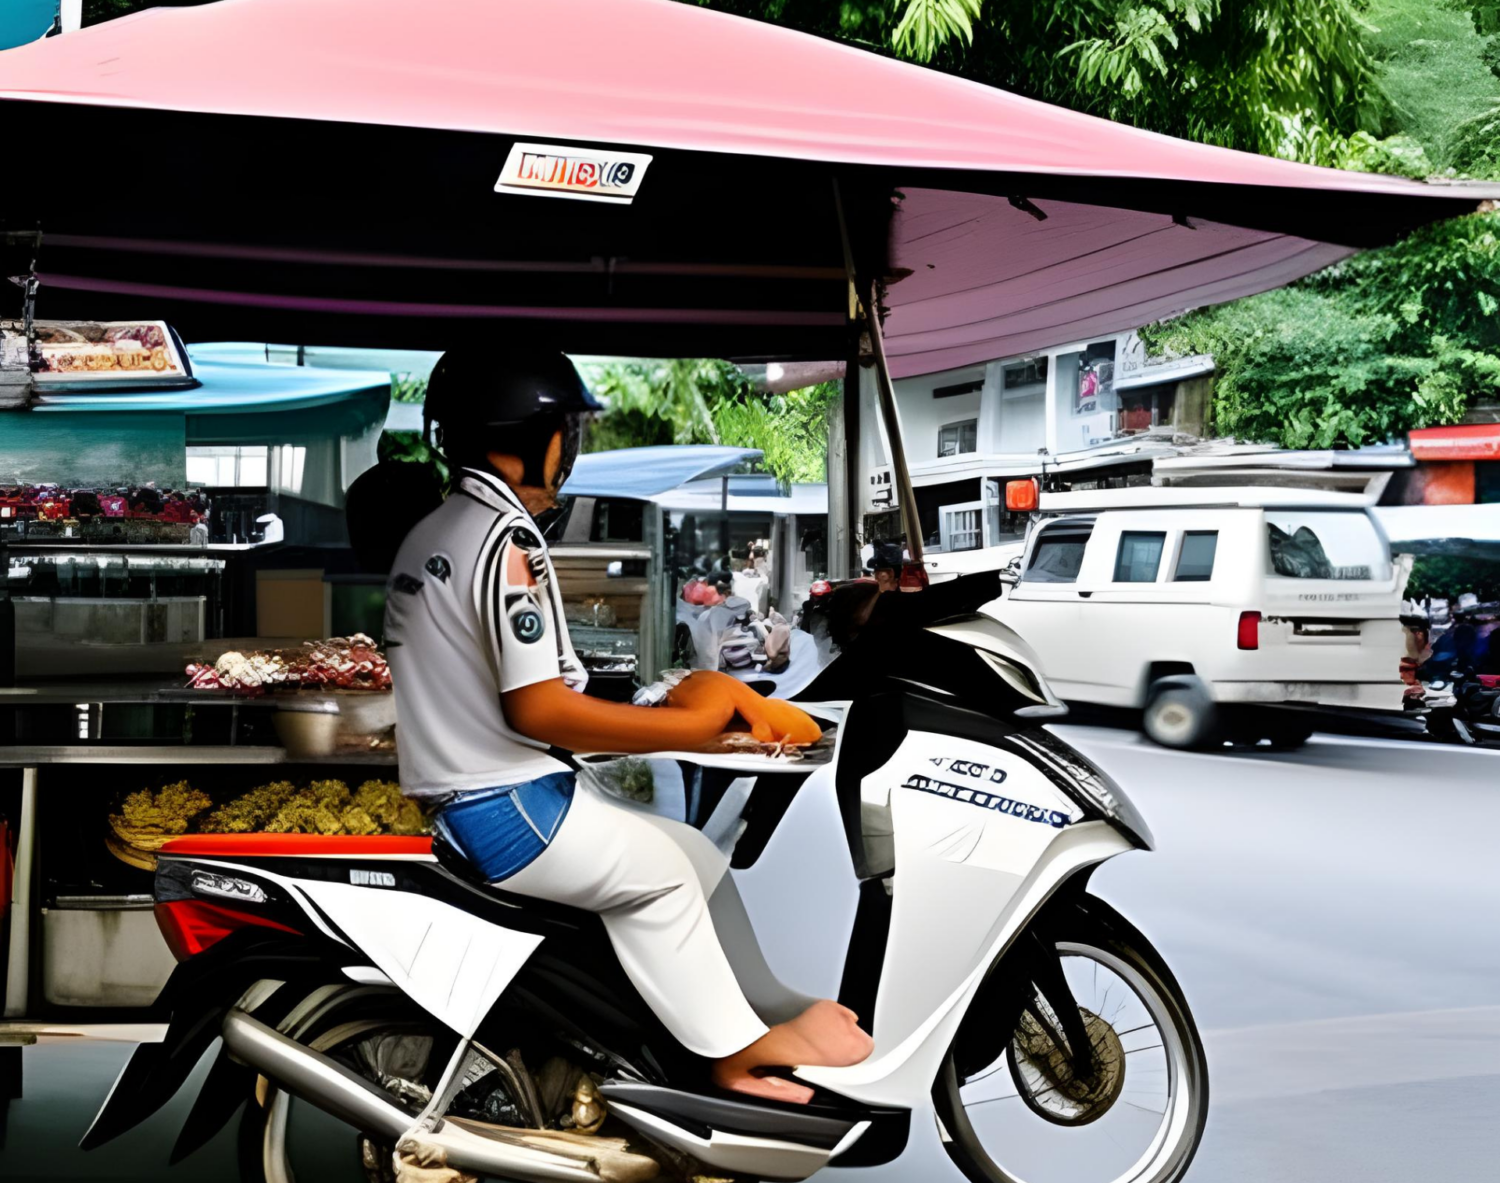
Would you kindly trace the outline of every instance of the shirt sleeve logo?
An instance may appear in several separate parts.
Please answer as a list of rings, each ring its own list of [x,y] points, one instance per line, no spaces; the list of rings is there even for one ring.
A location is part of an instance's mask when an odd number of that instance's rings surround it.
[[[451,568],[447,559],[441,555],[433,555],[426,562],[424,566],[426,571],[441,582],[446,582],[451,572]]]
[[[529,596],[520,595],[514,597],[508,613],[511,632],[520,643],[531,644],[540,640],[544,635],[546,630],[545,621],[537,605]]]

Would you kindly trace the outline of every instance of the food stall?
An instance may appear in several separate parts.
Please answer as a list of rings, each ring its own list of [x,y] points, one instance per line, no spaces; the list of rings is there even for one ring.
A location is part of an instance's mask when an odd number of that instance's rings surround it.
[[[890,444],[892,498],[914,559],[923,557],[891,380],[1125,329],[1185,309],[1262,291],[1500,195],[1496,190],[1317,169],[1154,136],[764,24],[655,0],[559,0],[527,5],[474,0],[251,0],[190,10],[155,9],[0,56],[0,112],[39,143],[192,145],[190,167],[118,170],[103,201],[95,152],[52,153],[0,195],[0,258],[17,319],[165,317],[188,342],[251,339],[427,349],[487,341],[503,366],[507,335],[524,332],[575,353],[848,363],[843,414],[830,438],[828,574],[846,576],[858,551],[851,492],[864,484],[852,438],[884,429]],[[41,906],[102,894],[138,907],[146,875],[105,850],[105,831],[140,838],[143,823],[190,828],[253,792],[245,815],[284,778],[342,826],[365,777],[388,773],[389,751],[342,749],[313,723],[299,748],[260,702],[307,691],[274,686],[248,700],[207,688],[203,700],[154,702],[150,732],[118,737],[91,712],[115,690],[78,695],[23,676],[6,694],[0,804],[18,834],[4,1012],[11,1018],[53,1018],[84,998],[48,987]],[[246,649],[272,649],[277,635],[328,636],[308,622],[312,563],[297,562],[259,586],[282,622],[257,619]],[[875,384],[881,423],[859,422],[860,381]],[[328,515],[310,509],[295,521],[281,519],[314,538]]]
[[[0,416],[0,572],[10,626],[2,640],[14,684],[0,686],[6,764],[20,771],[18,818],[35,809],[36,825],[22,829],[7,943],[6,1012],[11,1015],[149,1006],[171,966],[150,911],[151,850],[176,830],[242,824],[249,802],[275,803],[256,824],[370,827],[401,803],[390,783],[392,714],[383,658],[368,637],[342,638],[364,622],[338,580],[355,578],[342,527],[342,489],[371,462],[389,398],[390,374],[195,359],[163,321],[33,323],[37,360],[23,396]],[[0,325],[7,355],[28,351],[23,325]]]

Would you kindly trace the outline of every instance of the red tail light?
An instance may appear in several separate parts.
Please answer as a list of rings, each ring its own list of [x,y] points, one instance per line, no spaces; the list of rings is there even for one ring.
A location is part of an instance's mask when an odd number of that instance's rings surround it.
[[[234,931],[247,927],[262,927],[293,933],[297,930],[256,914],[189,898],[155,903],[154,915],[167,945],[178,961],[183,961],[204,951]]]
[[[923,563],[903,563],[900,574],[898,587],[903,591],[922,590],[929,586],[928,574]]]
[[[1261,614],[1255,611],[1241,612],[1238,622],[1237,644],[1240,650],[1258,650],[1259,630]]]
[[[1037,509],[1039,501],[1039,482],[1034,478],[1006,482],[1005,489],[1005,505],[1008,512],[1031,512]]]

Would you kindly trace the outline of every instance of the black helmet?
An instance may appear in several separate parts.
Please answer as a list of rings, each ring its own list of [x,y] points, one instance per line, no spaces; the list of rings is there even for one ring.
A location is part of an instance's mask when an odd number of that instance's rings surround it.
[[[443,432],[444,450],[453,459],[466,460],[464,453],[502,448],[521,458],[525,466],[524,484],[545,485],[543,469],[547,445],[558,430],[563,431],[563,454],[557,483],[566,478],[580,449],[583,417],[603,409],[582,381],[569,358],[554,348],[519,345],[505,348],[463,348],[447,351],[430,374],[423,416],[428,425],[435,421]]]

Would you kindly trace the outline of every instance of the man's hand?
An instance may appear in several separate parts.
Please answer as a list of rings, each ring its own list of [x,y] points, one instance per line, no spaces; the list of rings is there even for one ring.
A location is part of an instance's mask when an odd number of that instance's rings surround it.
[[[816,743],[821,737],[821,728],[806,712],[784,700],[764,697],[746,684],[728,675],[715,671],[694,671],[669,694],[668,704],[689,707],[703,707],[729,702],[750,727],[752,735],[761,742],[807,744]]]
[[[621,752],[642,753],[699,748],[717,737],[738,713],[750,726],[753,736],[763,742],[815,743],[822,735],[819,726],[804,712],[786,701],[763,698],[746,684],[714,670],[694,672],[670,692],[666,707],[638,707],[608,702],[575,693],[559,677],[502,694],[502,705],[508,724],[523,735],[576,752]]]

